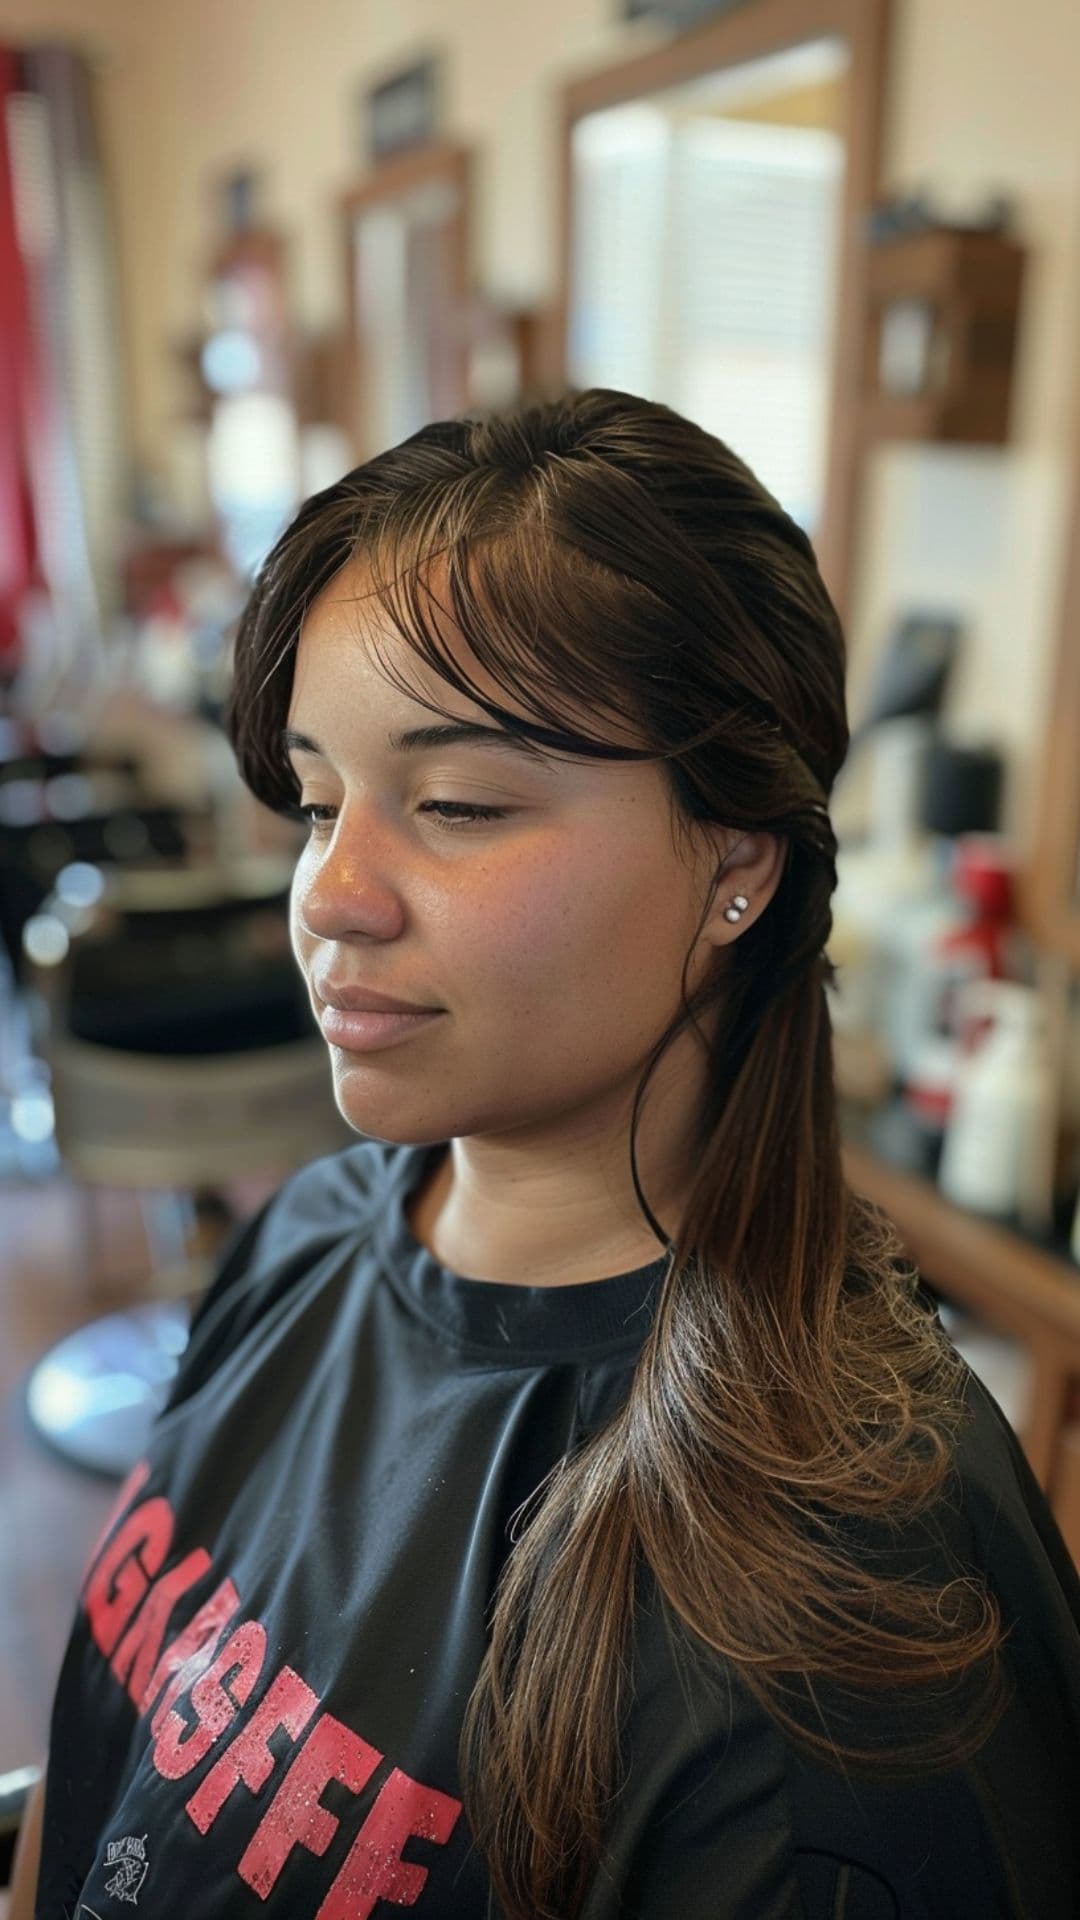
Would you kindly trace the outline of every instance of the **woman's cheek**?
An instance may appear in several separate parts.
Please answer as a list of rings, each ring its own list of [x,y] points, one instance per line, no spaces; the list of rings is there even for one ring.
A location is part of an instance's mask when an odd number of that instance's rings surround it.
[[[508,986],[530,987],[546,998],[551,995],[565,1000],[569,983],[583,981],[596,963],[599,934],[595,902],[586,883],[577,888],[567,885],[565,877],[552,877],[549,883],[538,882],[525,896],[495,899],[486,918],[486,937],[501,980]]]
[[[306,931],[303,920],[302,905],[302,882],[299,867],[295,870],[290,893],[288,918],[291,944],[294,957],[301,967],[305,966],[307,949],[310,945],[310,936]]]

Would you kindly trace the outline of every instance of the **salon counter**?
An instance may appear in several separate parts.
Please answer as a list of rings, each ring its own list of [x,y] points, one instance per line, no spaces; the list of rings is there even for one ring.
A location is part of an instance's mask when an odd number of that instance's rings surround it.
[[[847,1138],[843,1147],[844,1171],[852,1188],[881,1207],[894,1220],[908,1253],[935,1294],[1026,1347],[1031,1367],[1029,1413],[1018,1435],[1073,1556],[1080,1567],[1080,1268],[1068,1255],[1042,1247],[1006,1226],[955,1207],[929,1179],[890,1166],[863,1144]]]

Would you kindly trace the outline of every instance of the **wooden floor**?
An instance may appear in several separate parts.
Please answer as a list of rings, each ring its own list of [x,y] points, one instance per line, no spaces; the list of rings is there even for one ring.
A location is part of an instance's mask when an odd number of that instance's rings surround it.
[[[85,1258],[86,1218],[80,1195],[67,1178],[0,1185],[0,1541],[0,1698],[0,1774],[44,1759],[53,1687],[70,1628],[85,1559],[115,1495],[116,1483],[84,1472],[49,1450],[35,1435],[24,1412],[24,1386],[32,1365],[59,1337],[91,1319],[153,1295],[152,1264],[137,1193],[98,1189],[94,1202],[101,1233],[91,1275]],[[228,1190],[235,1211],[251,1212],[269,1185],[253,1181]]]

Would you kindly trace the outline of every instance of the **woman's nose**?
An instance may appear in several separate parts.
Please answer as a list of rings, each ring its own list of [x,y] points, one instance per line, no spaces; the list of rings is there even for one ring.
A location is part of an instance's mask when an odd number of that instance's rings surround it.
[[[391,859],[388,847],[372,833],[362,834],[354,827],[345,832],[340,818],[330,839],[310,844],[298,862],[293,884],[293,910],[302,925],[319,939],[337,939],[351,932],[366,932],[382,938],[398,929],[402,915],[400,860]]]

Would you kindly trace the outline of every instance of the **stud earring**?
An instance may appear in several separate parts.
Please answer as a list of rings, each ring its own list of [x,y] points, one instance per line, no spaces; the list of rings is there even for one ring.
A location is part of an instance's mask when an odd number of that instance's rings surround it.
[[[732,902],[725,910],[725,918],[730,922],[737,922],[749,904],[748,897],[739,894],[734,897]]]

